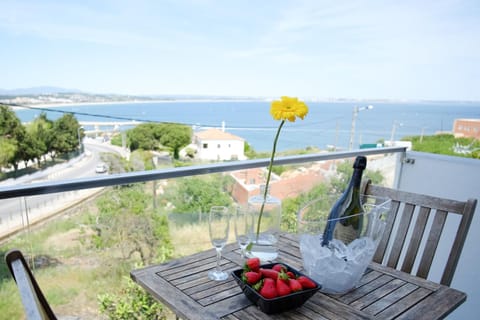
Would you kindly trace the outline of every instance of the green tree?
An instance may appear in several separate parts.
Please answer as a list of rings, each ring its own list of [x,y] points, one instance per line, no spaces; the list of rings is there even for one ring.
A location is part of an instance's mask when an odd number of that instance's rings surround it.
[[[20,160],[24,161],[25,167],[27,167],[29,161],[34,161],[39,158],[42,154],[40,143],[41,143],[39,139],[33,134],[27,130],[26,131],[23,140],[19,141],[18,144],[19,146],[17,155]]]
[[[191,142],[192,132],[191,128],[185,125],[170,123],[162,123],[158,124],[150,123],[144,123],[146,124],[141,124],[132,129],[127,131],[127,135],[128,145],[131,151],[139,149],[150,150],[157,150],[162,146],[166,147],[170,149],[175,159],[179,159],[179,152],[181,148],[187,145]]]
[[[6,154],[5,158],[8,164],[14,165],[15,171],[17,170],[19,161],[23,160],[22,155],[23,152],[20,147],[19,142],[24,140],[25,136],[25,128],[22,124],[20,120],[12,110],[7,106],[0,106],[0,137],[5,140],[1,143],[6,149]]]
[[[155,124],[149,123],[145,123],[147,124],[142,124],[138,125],[134,128],[127,131],[127,136],[129,150],[133,151],[139,149],[150,150],[154,150],[158,149],[159,143],[155,135]]]
[[[15,155],[17,147],[16,143],[10,139],[4,137],[0,137],[0,167],[7,167],[11,162]]]
[[[192,134],[192,129],[188,126],[176,124],[163,124],[160,128],[161,136],[159,142],[163,145],[169,147],[172,151],[174,159],[179,159],[179,152],[181,148],[187,146],[191,142]]]
[[[228,206],[232,203],[232,199],[230,197],[225,191],[224,187],[229,185],[228,179],[219,174],[218,174],[201,177],[192,177],[177,179],[177,187],[169,188],[165,196],[166,201],[173,203],[174,209],[171,211],[176,213],[193,212],[209,212],[212,205],[223,205]]]
[[[124,260],[128,260],[136,256],[140,257],[142,264],[147,265],[151,263],[155,260],[163,261],[171,256],[172,250],[169,237],[168,226],[168,222],[165,216],[160,214],[153,206],[153,195],[145,193],[145,184],[135,184],[133,185],[114,188],[107,194],[98,199],[97,204],[99,211],[95,227],[98,233],[95,237],[95,242],[99,248],[115,248],[121,252]]]
[[[37,147],[40,148],[39,154],[45,157],[45,163],[46,161],[46,155],[53,150],[52,145],[54,135],[53,130],[53,121],[48,119],[45,112],[42,112],[38,117],[37,116],[28,128],[27,126],[27,130],[34,136],[38,139]]]
[[[75,150],[79,147],[79,139],[78,135],[80,126],[77,120],[74,116],[75,115],[67,113],[53,122],[53,134],[51,147],[53,152],[52,153],[52,158],[57,154],[67,153],[71,152]]]

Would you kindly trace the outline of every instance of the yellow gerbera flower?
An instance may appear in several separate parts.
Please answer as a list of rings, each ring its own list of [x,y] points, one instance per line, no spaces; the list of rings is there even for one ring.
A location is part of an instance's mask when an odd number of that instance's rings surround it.
[[[257,225],[257,241],[260,231],[260,226],[265,204],[270,181],[271,175],[278,139],[282,128],[286,120],[294,122],[297,116],[303,120],[308,112],[308,106],[297,98],[282,96],[280,100],[272,101],[270,112],[275,120],[281,120],[274,139],[272,152],[271,154],[266,181],[265,189],[263,197],[263,202],[259,214]],[[248,251],[251,246],[251,242],[247,249]]]
[[[308,108],[306,104],[294,97],[282,96],[280,100],[276,100],[271,103],[271,107],[270,112],[272,116],[275,120],[287,120],[293,123],[296,119],[296,117],[303,119],[308,112]]]

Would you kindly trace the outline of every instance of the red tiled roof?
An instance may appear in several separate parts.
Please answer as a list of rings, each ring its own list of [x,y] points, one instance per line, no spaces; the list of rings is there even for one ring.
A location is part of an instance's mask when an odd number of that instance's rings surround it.
[[[244,141],[244,139],[235,135],[216,129],[209,129],[207,130],[194,133],[196,137],[201,140],[239,140]]]

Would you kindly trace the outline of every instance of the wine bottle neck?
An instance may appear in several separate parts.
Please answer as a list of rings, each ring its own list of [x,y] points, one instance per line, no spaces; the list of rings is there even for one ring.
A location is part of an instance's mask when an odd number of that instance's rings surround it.
[[[352,179],[351,182],[353,187],[356,188],[360,188],[363,171],[363,169],[354,169],[354,171],[352,175]]]

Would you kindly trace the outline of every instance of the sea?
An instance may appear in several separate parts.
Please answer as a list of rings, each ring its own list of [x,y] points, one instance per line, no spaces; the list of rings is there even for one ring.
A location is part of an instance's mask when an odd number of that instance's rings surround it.
[[[360,103],[348,102],[307,102],[309,112],[304,120],[298,119],[294,122],[287,122],[282,129],[277,147],[278,151],[315,147],[323,150],[334,147],[340,150],[348,148],[353,136],[353,148],[366,144],[375,144],[382,141],[398,140],[407,136],[432,135],[439,132],[452,132],[454,119],[467,118],[480,119],[480,102],[400,102],[394,103],[364,102]],[[191,126],[195,130],[224,127],[225,131],[243,138],[256,151],[270,151],[279,122],[274,120],[269,113],[270,101],[174,101],[60,105],[43,109],[18,109],[14,111],[23,123],[31,121],[42,112],[46,112],[49,119],[54,120],[66,112],[74,114],[79,121],[100,122],[125,122],[129,121],[150,122],[168,122],[179,123]],[[128,130],[130,126],[122,126],[119,130]],[[354,109],[359,110],[354,116]],[[84,127],[89,130],[94,128]],[[370,105],[374,108],[366,108]]]

